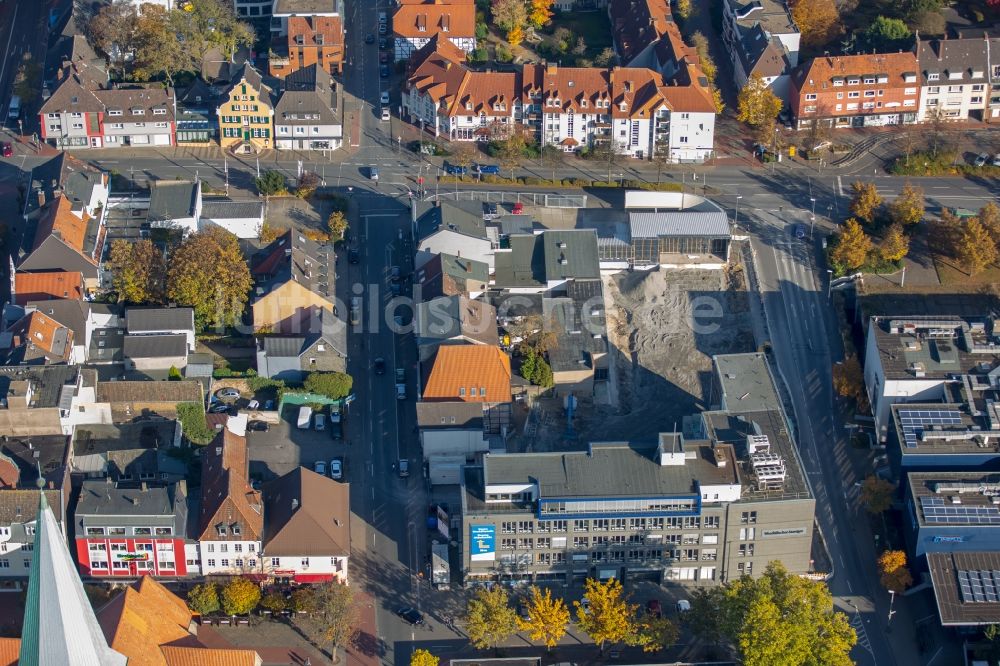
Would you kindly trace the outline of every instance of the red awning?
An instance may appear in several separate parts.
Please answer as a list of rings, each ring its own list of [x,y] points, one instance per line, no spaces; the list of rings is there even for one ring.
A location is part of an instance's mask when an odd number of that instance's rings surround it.
[[[294,582],[299,583],[311,583],[326,582],[333,579],[333,574],[295,574],[294,578]]]
[[[580,143],[575,139],[571,137],[566,137],[561,143],[561,145],[570,146],[576,146]]]

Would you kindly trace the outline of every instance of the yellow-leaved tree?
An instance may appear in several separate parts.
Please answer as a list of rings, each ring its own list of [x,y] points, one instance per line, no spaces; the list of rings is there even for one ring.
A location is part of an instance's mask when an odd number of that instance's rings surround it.
[[[411,655],[410,662],[410,666],[438,666],[440,659],[425,649],[416,649]]]
[[[778,98],[759,74],[754,74],[739,91],[737,103],[737,119],[759,130],[760,136],[768,136],[782,107],[782,100]]]
[[[178,304],[193,307],[198,328],[221,328],[234,325],[240,321],[253,283],[247,262],[243,256],[236,236],[219,227],[210,227],[189,236],[171,253],[167,278],[167,297]]]
[[[553,13],[551,9],[554,0],[530,0],[530,7],[528,15],[528,20],[532,27],[539,29],[550,22]]]
[[[563,599],[553,596],[548,588],[542,589],[532,585],[527,605],[527,619],[518,618],[518,628],[529,633],[530,640],[543,642],[547,650],[551,650],[565,634],[569,619],[569,611]]]
[[[924,192],[922,188],[913,186],[907,181],[897,197],[888,207],[890,219],[894,222],[903,225],[913,225],[919,223],[924,215],[925,209]]]
[[[584,597],[589,603],[585,605],[574,601],[577,614],[577,624],[598,646],[602,653],[608,642],[614,643],[626,641],[637,635],[635,616],[637,606],[629,603],[623,595],[622,583],[613,578],[603,582],[588,578],[585,583],[585,592]]]
[[[878,557],[878,566],[881,584],[888,590],[899,594],[912,584],[912,577],[906,565],[907,563],[906,552],[899,550],[886,550]]]
[[[508,594],[504,588],[498,585],[490,589],[479,588],[473,597],[468,601],[465,620],[466,630],[471,643],[479,649],[496,648],[517,631],[517,615],[514,609],[510,607]]]
[[[836,242],[836,246],[830,251],[830,260],[844,268],[850,270],[859,268],[866,262],[868,255],[872,248],[872,242],[855,218],[849,218],[844,224]]]
[[[998,249],[986,228],[977,217],[967,219],[958,241],[957,252],[957,258],[970,276],[975,275],[997,261],[998,257]]]
[[[905,233],[902,224],[897,222],[890,226],[878,247],[878,254],[886,261],[890,261],[894,262],[902,260],[907,254],[909,250],[909,239]]]
[[[799,29],[803,45],[813,47],[824,46],[841,33],[840,17],[834,0],[795,0],[791,5],[792,15],[796,25]]]
[[[852,183],[851,186],[853,194],[852,199],[849,205],[849,209],[852,215],[865,223],[872,223],[882,203],[882,198],[879,194],[876,187],[873,183],[866,183],[859,180]]]

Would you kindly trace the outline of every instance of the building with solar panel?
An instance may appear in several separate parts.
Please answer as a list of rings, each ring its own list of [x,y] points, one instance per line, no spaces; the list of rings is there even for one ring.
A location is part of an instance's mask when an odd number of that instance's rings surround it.
[[[887,442],[892,424],[892,405],[898,403],[930,403],[947,400],[946,386],[960,384],[966,375],[997,388],[1000,378],[1000,327],[990,318],[974,319],[955,317],[871,317],[867,331],[864,379],[880,441]]]

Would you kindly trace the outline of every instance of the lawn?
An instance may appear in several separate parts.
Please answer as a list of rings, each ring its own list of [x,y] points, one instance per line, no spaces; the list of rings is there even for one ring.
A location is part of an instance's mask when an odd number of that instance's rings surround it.
[[[600,11],[582,11],[580,12],[555,12],[550,23],[538,33],[543,39],[538,45],[527,45],[535,49],[539,55],[551,59],[556,59],[566,66],[578,66],[589,65],[590,62],[580,64],[580,60],[591,61],[604,50],[612,47],[611,27],[607,14]],[[561,28],[569,32],[569,43],[559,46],[555,35]],[[582,54],[573,54],[577,38],[583,38],[586,48]]]
[[[1000,266],[994,264],[978,274],[971,276],[951,258],[935,255],[934,264],[941,284],[948,286],[975,287],[1000,284]]]

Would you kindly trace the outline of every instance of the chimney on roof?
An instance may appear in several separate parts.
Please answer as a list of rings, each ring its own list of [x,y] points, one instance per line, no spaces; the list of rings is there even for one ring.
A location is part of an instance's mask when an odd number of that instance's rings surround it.
[[[554,76],[558,73],[558,68],[557,64],[547,62],[545,67],[545,71],[546,75]]]
[[[44,206],[45,202],[45,193],[40,187],[37,191],[37,202],[39,207]]]

